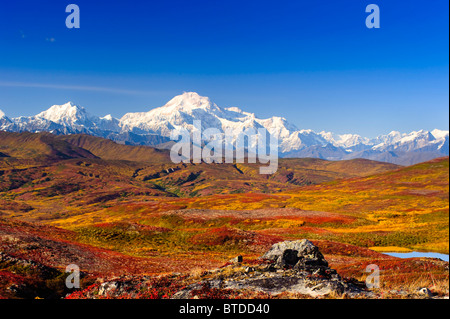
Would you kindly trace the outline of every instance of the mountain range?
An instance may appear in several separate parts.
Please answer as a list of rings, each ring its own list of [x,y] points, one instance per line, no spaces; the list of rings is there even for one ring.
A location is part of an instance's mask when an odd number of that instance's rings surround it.
[[[395,131],[371,139],[355,134],[337,134],[330,132],[317,132],[307,129],[299,129],[282,117],[275,116],[265,119],[258,118],[255,114],[244,111],[236,107],[221,108],[209,99],[194,92],[186,92],[173,98],[163,106],[144,112],[127,113],[118,119],[108,115],[101,117],[91,115],[86,109],[71,102],[60,105],[53,105],[48,109],[33,116],[10,118],[0,110],[0,130],[14,132],[50,132],[57,135],[84,134],[107,138],[122,144],[135,145],[145,145],[163,148],[170,147],[170,134],[173,129],[185,128],[192,133],[194,120],[201,120],[202,128],[216,128],[223,132],[227,129],[237,133],[249,128],[265,128],[270,134],[278,139],[280,157],[311,157],[329,160],[338,160],[362,158],[404,165],[410,165],[443,156],[449,155],[449,131],[435,129],[431,131],[422,130],[405,133]]]

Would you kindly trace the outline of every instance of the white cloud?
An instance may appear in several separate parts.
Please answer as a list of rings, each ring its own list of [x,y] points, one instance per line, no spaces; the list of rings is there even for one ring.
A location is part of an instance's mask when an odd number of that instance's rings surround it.
[[[67,90],[94,91],[101,92],[105,92],[123,94],[136,95],[145,94],[143,95],[152,94],[159,94],[162,92],[150,91],[145,91],[122,89],[118,88],[104,87],[90,86],[74,85],[56,84],[42,83],[20,82],[16,82],[0,81],[0,86],[7,87],[17,87],[40,88],[56,89]]]

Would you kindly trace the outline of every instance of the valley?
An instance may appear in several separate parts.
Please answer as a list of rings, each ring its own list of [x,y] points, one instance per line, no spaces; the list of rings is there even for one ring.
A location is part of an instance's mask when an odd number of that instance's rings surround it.
[[[403,166],[364,159],[333,161],[314,158],[281,158],[276,173],[268,176],[258,174],[259,164],[172,164],[168,151],[145,146],[122,145],[103,138],[85,135],[55,135],[48,133],[28,133],[0,132],[0,252],[0,296],[7,298],[58,298],[66,296],[85,298],[97,296],[101,283],[114,281],[143,282],[165,280],[166,286],[154,283],[161,290],[152,297],[169,297],[181,289],[174,282],[194,283],[202,278],[215,279],[214,269],[224,269],[228,276],[242,276],[245,267],[260,267],[260,258],[273,244],[285,241],[308,239],[321,250],[330,266],[343,276],[364,282],[366,265],[377,264],[383,271],[380,288],[373,291],[372,298],[421,298],[416,289],[426,287],[438,297],[448,296],[448,262],[425,258],[400,259],[381,253],[385,251],[430,251],[448,254],[449,248],[449,158],[444,157],[410,166]],[[82,288],[75,293],[64,287],[64,268],[74,262],[82,271]],[[266,298],[272,295],[224,290],[216,296]],[[243,262],[238,264],[229,263],[235,256],[243,256]],[[284,293],[278,297],[299,298],[295,293]],[[136,295],[112,294],[116,298]]]

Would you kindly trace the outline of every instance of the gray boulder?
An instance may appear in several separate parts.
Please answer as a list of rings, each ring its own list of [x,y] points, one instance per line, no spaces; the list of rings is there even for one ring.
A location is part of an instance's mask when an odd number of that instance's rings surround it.
[[[296,268],[298,269],[314,267],[328,267],[328,263],[318,248],[307,239],[301,239],[303,240],[290,241],[286,241],[274,244],[261,258],[276,263],[273,265],[277,268]]]
[[[259,265],[249,266],[240,270],[235,264],[227,265],[228,269],[223,268],[217,273],[215,278],[202,282],[203,286],[206,282],[210,288],[259,291],[270,294],[292,293],[309,295],[313,297],[323,296],[332,293],[340,295],[345,293],[349,296],[355,296],[359,294],[366,294],[364,283],[342,279],[335,270],[328,267],[328,263],[317,247],[307,239],[292,241],[286,241],[275,244],[261,257],[262,261]],[[193,283],[174,295],[173,298],[192,298],[191,292],[199,287],[199,283]]]

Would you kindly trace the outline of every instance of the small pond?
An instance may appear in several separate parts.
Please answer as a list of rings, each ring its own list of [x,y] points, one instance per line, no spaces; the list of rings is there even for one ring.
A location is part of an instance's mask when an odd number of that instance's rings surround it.
[[[403,258],[423,257],[434,258],[438,258],[448,262],[449,260],[449,255],[445,254],[430,252],[420,252],[412,251],[414,252],[402,253],[385,253],[385,254],[396,257]]]

